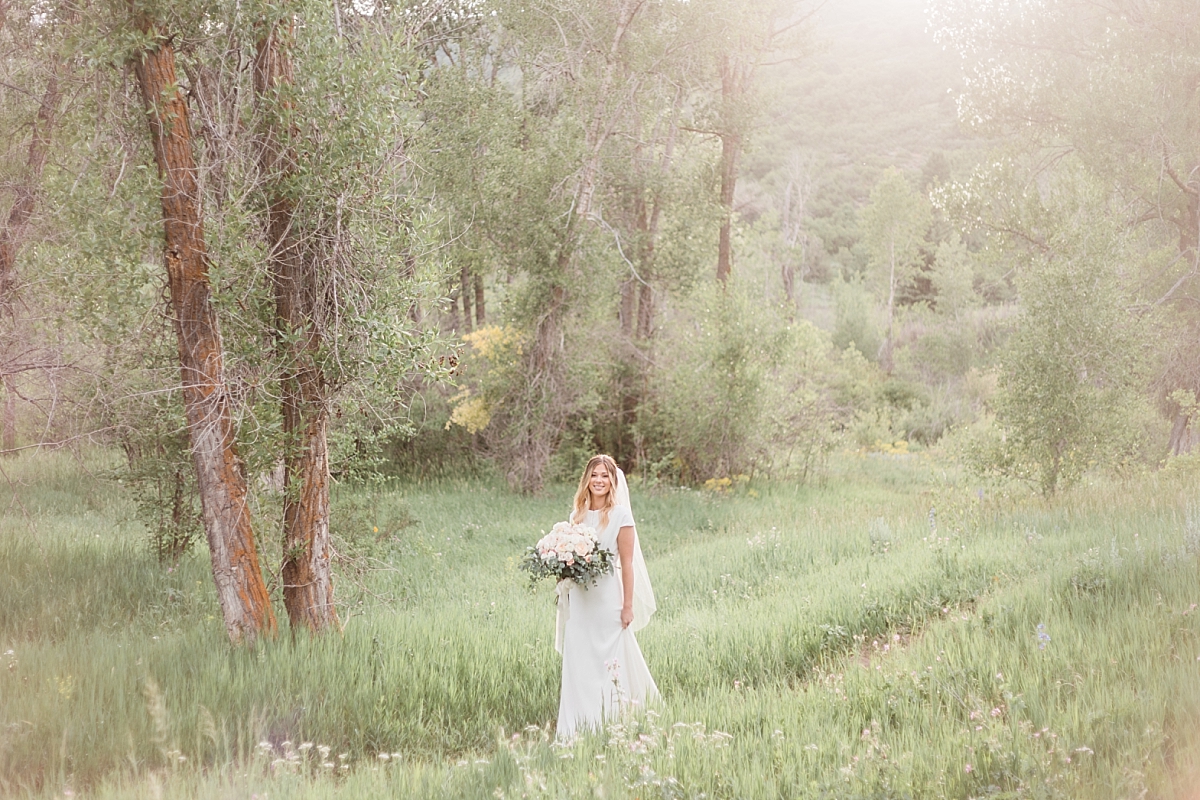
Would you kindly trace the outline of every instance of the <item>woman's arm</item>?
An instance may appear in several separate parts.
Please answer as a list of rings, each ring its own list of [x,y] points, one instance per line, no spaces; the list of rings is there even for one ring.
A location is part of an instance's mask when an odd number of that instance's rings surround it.
[[[634,576],[633,564],[634,526],[624,526],[619,529],[617,540],[617,547],[621,570],[623,597],[623,603],[620,616],[621,625],[624,629],[629,626],[633,619]]]

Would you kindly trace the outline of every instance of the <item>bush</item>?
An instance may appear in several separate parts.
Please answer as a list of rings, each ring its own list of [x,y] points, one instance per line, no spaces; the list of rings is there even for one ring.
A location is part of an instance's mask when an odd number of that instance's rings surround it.
[[[1139,444],[1138,420],[1146,403],[1137,390],[1143,347],[1141,323],[1127,311],[1116,269],[1120,254],[1115,248],[1089,253],[1096,245],[1092,239],[1087,244],[1068,242],[1081,250],[1051,257],[1030,266],[1020,283],[1025,306],[1016,329],[1006,347],[997,402],[997,421],[1002,427],[1004,449],[1011,451],[996,460],[994,467],[1035,479],[1044,494],[1052,494],[1062,485],[1075,481],[1089,465],[1114,466],[1134,458]]]
[[[833,344],[839,349],[844,350],[852,347],[865,356],[873,360],[879,352],[882,341],[874,311],[874,301],[869,291],[865,288],[860,280],[847,281],[843,279],[832,283],[836,312],[836,322],[832,337]]]
[[[781,310],[753,305],[737,288],[706,287],[670,326],[675,333],[662,341],[649,403],[639,412],[638,435],[646,445],[647,469],[652,476],[697,484],[707,480],[757,472],[792,473],[802,480],[810,476],[859,412],[871,405],[876,370],[856,349],[841,350],[834,345],[829,335],[805,321],[790,324]]]
[[[744,295],[734,287],[706,286],[692,298],[688,324],[681,320],[672,327],[677,332],[663,341],[651,404],[647,428],[659,428],[666,438],[651,449],[660,459],[666,450],[673,454],[672,463],[682,481],[698,484],[706,479],[753,471],[759,455],[759,436],[766,365],[777,353],[781,343],[777,332],[770,328]]]

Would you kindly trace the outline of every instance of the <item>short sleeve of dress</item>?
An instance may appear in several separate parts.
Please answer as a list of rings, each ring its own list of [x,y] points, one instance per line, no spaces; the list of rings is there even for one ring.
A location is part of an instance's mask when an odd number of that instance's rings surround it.
[[[610,512],[610,520],[609,524],[619,529],[623,527],[634,525],[634,520],[630,509],[626,506],[622,505],[617,505]]]

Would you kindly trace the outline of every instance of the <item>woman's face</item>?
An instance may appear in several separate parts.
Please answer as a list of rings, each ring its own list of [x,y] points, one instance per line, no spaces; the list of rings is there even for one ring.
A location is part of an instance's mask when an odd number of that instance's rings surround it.
[[[605,497],[611,489],[611,478],[605,464],[601,462],[594,465],[589,480],[589,488],[593,499],[599,500]]]

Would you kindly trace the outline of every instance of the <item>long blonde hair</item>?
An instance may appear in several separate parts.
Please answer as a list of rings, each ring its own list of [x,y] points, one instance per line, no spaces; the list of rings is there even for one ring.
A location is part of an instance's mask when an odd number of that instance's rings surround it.
[[[572,523],[580,523],[584,518],[584,514],[589,510],[591,495],[589,483],[592,473],[596,465],[602,464],[606,467],[610,480],[610,489],[605,498],[605,504],[600,510],[600,525],[601,531],[608,526],[609,513],[615,506],[615,500],[618,468],[613,458],[603,453],[590,458],[581,477],[574,501],[574,508],[571,518]]]

